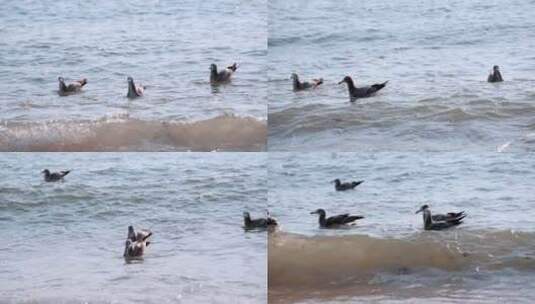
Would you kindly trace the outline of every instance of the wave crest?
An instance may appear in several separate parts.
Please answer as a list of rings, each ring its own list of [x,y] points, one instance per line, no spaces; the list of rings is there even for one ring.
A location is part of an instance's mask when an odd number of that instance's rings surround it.
[[[0,151],[261,151],[265,149],[267,130],[266,122],[251,118],[226,115],[208,119],[191,122],[171,122],[149,121],[137,119],[103,119],[95,121],[52,121],[40,123],[24,123],[1,125],[0,130]]]
[[[508,231],[461,231],[441,233],[418,233],[408,238],[392,239],[377,238],[365,235],[337,236],[317,236],[311,237],[280,232],[272,234],[269,239],[268,256],[268,283],[270,288],[307,288],[316,289],[327,288],[335,284],[366,284],[379,273],[408,274],[427,269],[437,269],[445,272],[474,270],[493,271],[506,268],[535,271],[535,233],[520,233]]]

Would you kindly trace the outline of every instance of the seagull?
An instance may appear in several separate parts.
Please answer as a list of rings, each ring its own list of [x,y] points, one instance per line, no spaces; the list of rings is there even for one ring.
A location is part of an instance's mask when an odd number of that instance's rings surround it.
[[[421,207],[415,214],[420,213],[418,212],[423,212],[424,228],[426,230],[442,230],[450,228],[461,224],[466,215],[464,211],[458,212],[450,212],[446,214],[441,214],[431,215],[431,213],[428,205],[426,204]]]
[[[369,97],[373,95],[380,90],[385,87],[388,82],[388,81],[383,82],[385,83],[379,84],[374,84],[370,86],[360,87],[355,87],[355,86],[351,77],[349,76],[345,76],[342,81],[341,81],[337,84],[347,83],[348,90],[349,92],[350,102],[354,102],[356,99]]]
[[[355,181],[343,183],[339,180],[341,179],[334,179],[336,180],[331,181],[335,183],[335,187],[336,191],[343,191],[353,189],[357,186],[364,182],[364,180],[359,181]]]
[[[229,82],[231,79],[231,77],[238,67],[236,63],[233,63],[232,65],[218,72],[216,64],[211,64],[210,67],[210,83],[214,85]]]
[[[82,88],[84,86],[88,83],[86,78],[72,82],[67,85],[66,86],[64,78],[60,76],[59,78],[58,76],[59,86],[59,90],[58,92],[60,96],[64,96],[79,92]]]
[[[41,173],[44,174],[44,178],[45,182],[52,182],[63,181],[63,177],[69,174],[70,170],[65,171],[55,172],[51,173],[48,169],[44,169]]]
[[[152,232],[145,230],[141,230],[135,233],[133,226],[128,226],[128,232],[127,239],[125,243],[125,249],[123,254],[124,258],[128,259],[135,258],[141,258],[143,255],[146,248],[151,242],[146,240],[152,235]]]
[[[249,230],[250,229],[261,229],[270,228],[274,227],[278,225],[277,221],[269,215],[269,211],[267,214],[267,217],[265,218],[251,219],[249,212],[243,212],[244,224],[244,228]]]
[[[334,228],[345,225],[350,224],[354,221],[365,218],[362,216],[344,214],[333,216],[326,218],[326,214],[325,210],[321,209],[317,209],[309,214],[319,214],[319,224],[321,228]]]
[[[143,96],[144,92],[144,91],[146,87],[138,84],[135,84],[133,78],[131,77],[127,77],[128,86],[128,90],[127,97],[131,99]]]
[[[312,79],[312,82],[300,82],[299,79],[298,75],[295,73],[291,73],[291,78],[293,82],[293,90],[296,91],[307,90],[305,89],[315,88],[323,83],[323,78],[316,79]]]
[[[503,79],[500,72],[499,67],[500,66],[496,65],[494,67],[493,65],[493,70],[489,75],[487,81],[490,83],[498,82],[502,82],[503,80]]]

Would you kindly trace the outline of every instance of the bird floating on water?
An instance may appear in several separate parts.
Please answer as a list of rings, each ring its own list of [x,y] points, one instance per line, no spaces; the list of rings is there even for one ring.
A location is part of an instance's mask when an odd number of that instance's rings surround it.
[[[87,80],[88,79],[84,78],[80,80],[73,81],[72,83],[66,84],[64,78],[60,76],[61,77],[58,77],[59,84],[59,88],[58,92],[60,96],[64,96],[76,93],[81,91],[82,87],[86,85],[87,84]]]
[[[245,230],[258,229],[262,229],[275,228],[278,224],[275,218],[271,217],[268,211],[267,214],[266,218],[262,218],[252,219],[249,212],[243,212],[244,226]]]
[[[420,213],[418,212],[423,212],[424,228],[426,230],[442,230],[446,229],[462,224],[462,220],[466,217],[465,211],[457,212],[450,212],[446,214],[438,214],[432,215],[428,205],[426,204],[421,207],[415,214]]]
[[[331,181],[335,183],[335,190],[338,191],[343,191],[353,189],[357,186],[364,182],[364,180],[341,183],[340,179],[334,179],[336,180]]]
[[[306,82],[308,81],[300,82],[298,75],[295,73],[291,73],[291,77],[293,84],[293,90],[295,91],[299,91],[308,89],[312,88],[313,89],[322,84],[323,82],[323,78],[316,79],[312,79],[312,82]]]
[[[319,226],[322,228],[335,228],[346,225],[351,224],[355,221],[364,218],[363,216],[344,214],[333,216],[326,218],[326,213],[324,209],[317,209],[309,214],[319,214]]]
[[[131,99],[143,96],[144,92],[144,91],[146,87],[139,84],[135,84],[133,78],[129,76],[128,78],[127,76],[128,88],[127,97]]]
[[[52,182],[63,181],[63,179],[66,175],[70,173],[70,170],[65,171],[55,172],[51,173],[48,169],[44,169],[41,173],[44,174],[44,178],[45,182]]]
[[[212,85],[226,83],[230,81],[233,74],[237,70],[238,66],[236,63],[234,63],[226,68],[219,71],[218,70],[216,64],[211,64],[210,67],[210,82]]]
[[[141,230],[136,233],[134,230],[133,226],[128,226],[128,232],[127,239],[125,243],[125,249],[123,254],[124,258],[128,259],[137,258],[141,258],[143,255],[145,250],[151,242],[147,240],[152,234],[152,232],[145,230]]]
[[[494,67],[493,65],[493,70],[489,75],[487,81],[491,83],[498,82],[502,82],[503,80],[502,76],[500,72],[499,67],[500,66],[496,65]]]
[[[346,75],[338,84],[346,83],[347,84],[350,100],[350,102],[354,102],[357,98],[364,98],[372,96],[377,92],[385,87],[388,81],[380,84],[374,84],[370,86],[360,87],[356,87],[351,77]]]

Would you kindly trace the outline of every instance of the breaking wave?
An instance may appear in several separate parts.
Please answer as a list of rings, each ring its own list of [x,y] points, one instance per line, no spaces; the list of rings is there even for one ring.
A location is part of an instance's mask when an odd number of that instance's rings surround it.
[[[269,239],[268,283],[270,290],[285,289],[309,289],[318,290],[343,285],[367,285],[379,274],[383,273],[400,275],[413,274],[430,270],[437,270],[447,272],[463,271],[474,272],[488,272],[509,269],[524,271],[535,271],[535,233],[525,233],[510,231],[458,231],[438,233],[428,232],[414,234],[406,238],[378,238],[365,235],[337,236],[306,236],[281,232],[272,234]]]
[[[0,151],[170,151],[264,151],[267,133],[267,126],[266,122],[254,118],[225,115],[204,120],[189,122],[170,122],[152,121],[128,118],[105,118],[94,121],[50,121],[39,123],[5,123],[0,126]]]

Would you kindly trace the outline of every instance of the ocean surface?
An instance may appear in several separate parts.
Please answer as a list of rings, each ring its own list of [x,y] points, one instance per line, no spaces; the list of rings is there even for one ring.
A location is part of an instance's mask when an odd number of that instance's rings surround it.
[[[0,117],[0,151],[63,151],[67,150],[86,151],[161,151],[264,150],[267,125],[267,84],[265,80],[267,21],[266,1],[88,1],[46,1],[5,2],[0,13],[0,89],[2,93]],[[214,62],[222,69],[236,61],[239,67],[231,84],[213,88],[209,83],[209,65]],[[81,94],[64,97],[58,96],[58,76],[63,76],[68,82],[86,77],[88,81]],[[145,96],[134,100],[127,100],[127,76],[146,86]]]
[[[3,177],[0,182],[0,229],[4,234],[0,252],[0,303],[266,303],[267,276],[266,269],[266,232],[243,232],[242,211],[249,210],[254,217],[264,213],[266,206],[266,155],[254,153],[214,153],[210,154],[150,153],[14,153],[0,155],[0,166],[3,170]],[[122,256],[128,225],[153,231],[152,241],[142,261],[126,263]],[[45,184],[39,172],[45,168],[55,170],[72,169],[63,182]]]
[[[394,152],[366,153],[269,153],[269,210],[280,222],[280,230],[270,235],[268,249],[269,303],[532,303],[535,299],[535,200],[530,192],[535,180],[535,164],[532,153],[480,153],[440,152],[419,154]],[[428,204],[432,213],[443,213],[463,210],[468,214],[463,224],[450,230],[434,232],[424,231],[422,215],[414,213],[424,204]],[[327,216],[348,213],[365,216],[356,225],[341,229],[319,229],[317,216],[309,213],[319,208],[326,209]],[[330,181],[339,177],[342,181],[365,180],[356,189],[337,193]]]
[[[269,22],[268,44],[269,138],[268,149],[274,151],[446,151],[459,150],[481,152],[500,150],[517,151],[534,151],[535,133],[535,20],[533,10],[535,1],[507,1],[487,0],[465,1],[455,0],[442,2],[405,0],[389,2],[379,1],[287,1],[276,0],[268,2]],[[390,81],[387,86],[374,97],[350,103],[346,86],[337,84],[346,75],[352,76],[358,86]],[[292,91],[290,76],[294,72],[299,74],[302,80],[324,77],[324,84],[315,90],[296,93]],[[487,76],[493,65],[500,65],[505,82],[498,84],[486,83]]]

